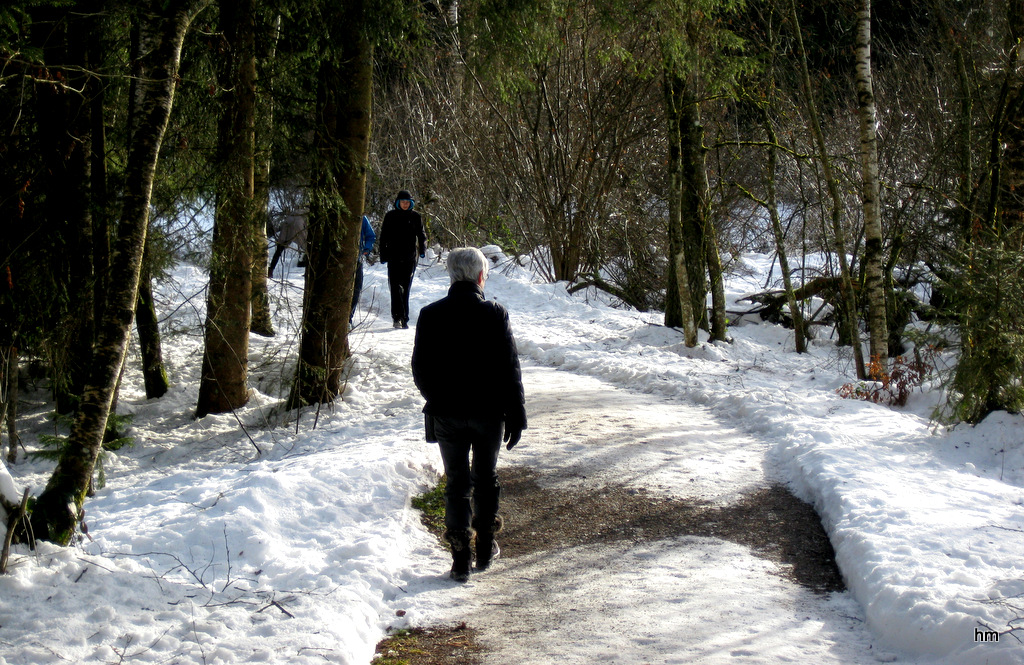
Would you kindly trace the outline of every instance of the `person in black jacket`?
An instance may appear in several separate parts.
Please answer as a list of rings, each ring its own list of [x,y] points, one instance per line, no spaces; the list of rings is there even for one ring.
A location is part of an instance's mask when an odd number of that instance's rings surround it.
[[[391,306],[394,328],[408,328],[409,314],[409,294],[418,260],[426,254],[426,238],[420,214],[414,211],[415,202],[408,191],[402,190],[397,195],[393,210],[386,213],[382,223],[379,243],[380,263],[388,265],[388,275],[391,297]]]
[[[524,393],[517,350],[507,311],[502,305],[485,299],[483,288],[488,272],[488,261],[478,248],[458,248],[448,253],[447,266],[452,282],[447,296],[421,309],[417,323],[412,360],[413,380],[426,401],[424,408],[427,441],[438,442],[447,479],[445,537],[452,547],[453,564],[450,576],[461,583],[469,579],[474,537],[477,570],[485,570],[499,550],[493,536],[502,526],[498,513],[500,490],[495,466],[503,439],[509,450],[518,443],[527,424]]]

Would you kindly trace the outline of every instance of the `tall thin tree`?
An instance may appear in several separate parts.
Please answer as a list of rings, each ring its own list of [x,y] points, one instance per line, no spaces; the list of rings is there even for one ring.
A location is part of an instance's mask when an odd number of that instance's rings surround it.
[[[765,111],[762,116],[768,139],[768,172],[766,176],[767,199],[765,206],[770,216],[780,270],[794,328],[795,350],[799,353],[805,353],[807,340],[803,315],[795,295],[783,226],[780,218],[776,184],[778,169],[778,138],[769,116]]]
[[[695,325],[707,329],[712,340],[727,341],[724,286],[722,268],[713,218],[704,140],[705,131],[701,109],[708,81],[717,86],[731,77],[731,70],[722,54],[736,44],[729,30],[709,18],[735,10],[735,3],[725,0],[713,0],[697,3],[667,0],[655,6],[658,17],[655,26],[661,46],[666,89],[665,100],[670,144],[667,179],[669,207],[669,275],[666,298],[666,325],[683,325],[686,344],[696,345],[696,335],[689,331],[685,313],[688,308]],[[710,317],[706,301],[709,289],[713,299]],[[686,261],[684,281],[679,260]],[[671,207],[676,200],[679,206],[678,214]],[[681,301],[689,298],[688,306]]]
[[[822,128],[809,70],[808,60],[795,0],[789,2],[790,20],[796,43],[803,101],[806,108],[819,161],[831,200],[831,228],[835,250],[840,268],[840,289],[845,311],[840,312],[840,325],[844,326],[853,350],[856,377],[863,379],[867,378],[857,322],[857,308],[846,245],[846,236],[842,223],[842,202],[838,179],[834,172],[831,158]]]
[[[149,216],[151,194],[161,144],[173,104],[175,86],[184,38],[194,18],[211,0],[153,0],[142,13],[142,79],[135,99],[129,101],[140,109],[139,120],[127,162],[120,220],[111,268],[111,287],[105,314],[99,325],[91,372],[64,451],[44,490],[36,500],[31,514],[35,537],[67,545],[76,531],[101,447],[106,422],[127,345],[134,312]]]
[[[258,207],[252,260],[251,332],[270,338],[274,333],[267,283],[268,279],[267,268],[269,256],[269,238],[271,234],[270,213],[271,176],[274,117],[273,75],[257,74],[263,81],[263,85],[257,88],[256,121],[256,167],[254,185],[254,203]],[[267,29],[267,37],[261,59],[263,63],[262,72],[267,73],[273,69],[280,35],[282,19],[281,14],[276,14]],[[263,219],[264,223],[260,224],[258,219]]]
[[[876,110],[872,72],[871,37],[871,0],[861,0],[857,15],[856,78],[860,132],[860,155],[862,175],[861,195],[863,208],[865,241],[864,265],[865,277],[865,299],[867,304],[870,358],[869,370],[872,378],[879,379],[888,372],[888,331],[883,268],[883,235],[881,218]]]
[[[143,255],[136,306],[136,327],[141,355],[143,380],[147,398],[152,399],[162,397],[169,388],[169,381],[163,359],[161,337],[153,287],[153,226],[148,230]],[[132,73],[130,87],[130,98],[139,92],[137,87],[141,78],[143,64],[140,57],[140,27],[137,23],[131,30],[130,43],[130,54],[132,66]],[[129,128],[126,143],[129,150],[133,139],[133,135],[139,120],[138,114],[141,109],[130,107],[127,124]],[[111,412],[115,413],[119,392],[116,388]],[[105,247],[106,261],[109,265],[109,247]]]
[[[687,85],[672,59],[666,56],[664,76],[665,98],[668,143],[667,176],[669,259],[665,316],[666,326],[683,328],[685,345],[695,347],[698,343],[698,315],[695,311],[694,283],[689,273],[691,262],[687,260],[686,245],[685,205],[684,146],[685,119],[684,106],[695,103],[687,93]]]

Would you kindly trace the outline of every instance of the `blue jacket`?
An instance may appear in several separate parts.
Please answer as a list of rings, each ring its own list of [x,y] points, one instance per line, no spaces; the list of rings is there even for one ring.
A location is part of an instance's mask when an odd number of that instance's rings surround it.
[[[376,234],[365,214],[362,218],[362,225],[360,237],[360,250],[361,254],[369,254],[372,250],[377,238]]]

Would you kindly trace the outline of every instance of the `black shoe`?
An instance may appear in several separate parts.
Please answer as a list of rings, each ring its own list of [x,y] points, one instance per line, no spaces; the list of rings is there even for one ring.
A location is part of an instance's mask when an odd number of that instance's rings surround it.
[[[487,539],[482,539],[478,533],[477,545],[476,570],[481,572],[487,570],[493,561],[499,557],[500,553],[500,548],[497,542],[492,536],[489,540],[491,545],[489,549],[486,546]]]
[[[410,328],[409,327],[408,322],[407,320],[403,320],[401,323],[401,328],[406,329]]]
[[[402,327],[402,324],[400,320],[396,319],[393,322],[393,328],[398,329]]]

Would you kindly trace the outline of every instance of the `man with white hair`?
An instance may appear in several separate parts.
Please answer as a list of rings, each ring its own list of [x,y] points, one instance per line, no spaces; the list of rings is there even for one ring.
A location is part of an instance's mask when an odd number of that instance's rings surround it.
[[[423,308],[418,317],[412,360],[413,380],[426,401],[424,410],[427,441],[438,442],[447,478],[445,536],[452,548],[453,564],[450,577],[460,583],[469,580],[475,538],[476,570],[485,570],[499,551],[493,535],[500,530],[502,520],[498,513],[500,490],[495,466],[503,439],[509,450],[518,443],[527,424],[524,394],[517,350],[507,311],[502,305],[485,299],[483,288],[488,274],[488,261],[478,248],[457,248],[448,253],[447,266],[452,282],[447,296]]]

